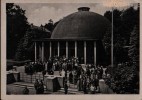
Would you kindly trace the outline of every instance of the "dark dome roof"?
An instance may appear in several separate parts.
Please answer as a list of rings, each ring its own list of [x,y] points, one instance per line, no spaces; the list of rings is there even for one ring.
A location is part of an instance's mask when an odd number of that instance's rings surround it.
[[[102,38],[104,34],[108,28],[110,24],[110,22],[104,17],[103,16],[93,12],[88,11],[85,9],[84,11],[80,11],[80,10],[79,8],[79,12],[75,12],[75,13],[69,15],[61,20],[53,31],[52,36],[51,34],[51,39],[102,39]],[[88,7],[87,9],[89,10]],[[83,8],[85,8],[84,6]]]

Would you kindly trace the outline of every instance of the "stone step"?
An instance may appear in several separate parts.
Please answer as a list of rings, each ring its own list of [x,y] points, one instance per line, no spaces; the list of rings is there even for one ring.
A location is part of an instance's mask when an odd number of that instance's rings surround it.
[[[16,87],[25,88],[26,85],[28,89],[34,89],[34,84],[21,82],[17,82],[12,84],[10,84]],[[82,94],[83,92],[82,91],[78,91],[78,90],[73,88],[69,88],[68,91],[69,94]],[[64,88],[61,88],[61,89],[56,92],[64,93]],[[44,86],[44,90],[46,93],[46,86]]]
[[[83,91],[79,91],[76,89],[74,89],[68,88],[68,94],[83,94]],[[62,89],[58,90],[58,92],[64,93],[64,91],[65,93],[64,88],[60,88]]]
[[[34,88],[34,84],[21,82],[17,82],[12,84],[12,85],[19,87],[17,86],[22,87],[24,88],[26,86],[30,89]],[[46,86],[44,86],[44,89],[46,89]]]
[[[30,83],[20,82],[16,82],[12,84],[15,85],[22,85],[27,86],[25,85],[32,87],[34,87],[34,84]]]
[[[12,84],[11,86],[22,88],[25,88],[26,84],[24,87],[24,85],[20,85]],[[34,87],[28,86],[26,87],[29,89],[34,89]]]
[[[77,92],[79,91],[77,89],[69,88],[68,87],[68,91],[72,91]],[[59,89],[62,90],[64,90],[64,88]]]

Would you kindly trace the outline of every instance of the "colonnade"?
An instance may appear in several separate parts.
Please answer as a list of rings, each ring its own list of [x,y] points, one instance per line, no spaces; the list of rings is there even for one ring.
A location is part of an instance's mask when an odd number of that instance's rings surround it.
[[[44,51],[45,45],[44,47],[44,42],[42,42],[41,53],[41,57],[43,63],[44,60]],[[86,41],[84,41],[84,64],[86,64],[86,48],[87,46]],[[94,65],[96,65],[96,41],[94,41]],[[49,52],[50,50],[49,54],[50,52],[49,57],[53,56],[52,55],[52,43],[50,40],[49,45]],[[58,40],[57,45],[57,55],[60,56],[60,43]],[[77,52],[78,54],[77,49],[78,49],[77,46],[77,41],[73,42],[75,43],[75,50],[74,48],[75,52],[74,56],[77,58]],[[37,59],[37,42],[35,42],[35,62]],[[66,41],[66,58],[68,58],[68,47],[69,49],[68,45],[68,41]]]

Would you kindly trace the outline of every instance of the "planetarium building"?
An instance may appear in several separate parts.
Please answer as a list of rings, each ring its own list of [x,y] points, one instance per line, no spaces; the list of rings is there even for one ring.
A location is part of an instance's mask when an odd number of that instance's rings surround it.
[[[63,18],[58,24],[55,28],[52,33],[51,38],[46,38],[33,41],[35,42],[35,60],[40,59],[40,57],[42,61],[46,60],[50,57],[56,56],[65,56],[68,58],[73,57],[73,56],[79,59],[79,63],[86,64],[92,64],[96,65],[102,63],[100,62],[104,62],[105,50],[103,46],[102,41],[104,35],[110,26],[110,22],[104,17],[103,16],[93,12],[89,11],[91,9],[87,7],[80,7],[79,9],[78,7],[78,12],[73,13]]]

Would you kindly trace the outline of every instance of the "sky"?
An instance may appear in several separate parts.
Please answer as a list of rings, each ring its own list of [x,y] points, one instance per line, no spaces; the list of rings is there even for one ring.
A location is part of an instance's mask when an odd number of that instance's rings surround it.
[[[104,3],[16,3],[16,5],[18,5],[24,10],[26,10],[26,14],[25,14],[28,19],[29,24],[30,23],[33,23],[34,25],[39,26],[42,24],[43,25],[45,25],[45,23],[48,23],[49,19],[52,19],[54,23],[57,21],[58,21],[64,17],[70,14],[78,11],[77,8],[85,6],[86,7],[90,7],[90,11],[95,12],[99,14],[104,15],[105,12],[111,10],[112,10],[112,5],[115,5],[116,6],[115,3],[111,2],[112,0],[108,3],[110,4]],[[129,4],[126,2],[124,2],[120,4],[119,3],[116,5],[120,7],[117,7],[118,9],[123,10],[121,9],[125,9],[129,6],[133,4]]]

